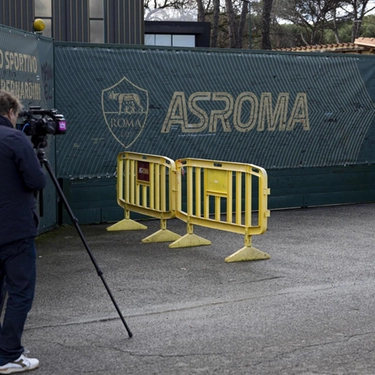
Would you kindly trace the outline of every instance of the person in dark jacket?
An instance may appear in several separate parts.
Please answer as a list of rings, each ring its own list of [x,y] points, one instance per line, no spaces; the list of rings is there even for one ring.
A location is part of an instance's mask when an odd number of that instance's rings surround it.
[[[36,277],[36,252],[34,239],[37,235],[38,217],[36,210],[36,192],[43,189],[46,184],[46,176],[32,146],[30,139],[22,132],[15,128],[18,115],[22,107],[19,99],[8,93],[0,90],[0,253],[0,296],[3,300],[7,291],[8,295],[4,317],[0,330],[0,374],[10,374],[31,370],[39,366],[39,361],[34,358],[28,358],[23,354],[24,349],[21,343],[21,339],[27,315],[31,308],[34,296]]]

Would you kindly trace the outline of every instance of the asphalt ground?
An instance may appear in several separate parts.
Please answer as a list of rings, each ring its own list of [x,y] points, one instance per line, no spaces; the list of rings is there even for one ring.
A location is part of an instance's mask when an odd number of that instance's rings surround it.
[[[42,235],[37,239],[38,259],[38,276],[36,297],[25,328],[23,342],[32,357],[40,359],[40,368],[33,373],[40,375],[91,374],[125,375],[240,374],[262,375],[267,374],[337,374],[360,375],[375,374],[375,250],[374,245],[375,203],[317,208],[272,211],[265,234],[253,237],[253,245],[271,256],[270,260],[225,263],[224,258],[243,247],[243,236],[195,226],[193,232],[213,242],[210,246],[176,249],[169,249],[168,243],[142,244],[141,240],[161,228],[158,220],[143,221],[147,230],[106,232],[107,225],[80,226],[84,237],[132,333],[130,338],[98,273],[74,226],[66,226]],[[181,234],[186,234],[186,224],[175,219],[168,221],[168,229]]]

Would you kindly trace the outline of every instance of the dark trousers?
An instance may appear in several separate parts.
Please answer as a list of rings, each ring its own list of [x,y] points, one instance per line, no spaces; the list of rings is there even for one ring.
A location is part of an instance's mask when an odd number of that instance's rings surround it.
[[[34,296],[36,277],[36,252],[34,238],[28,238],[0,246],[0,297],[3,303],[6,291],[8,295],[5,313],[2,325],[0,327],[0,366],[17,359],[23,353],[24,349],[21,343],[21,339],[27,315],[31,308]]]

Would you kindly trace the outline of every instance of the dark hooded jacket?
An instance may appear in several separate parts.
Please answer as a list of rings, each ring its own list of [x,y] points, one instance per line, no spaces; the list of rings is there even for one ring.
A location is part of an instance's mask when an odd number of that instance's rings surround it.
[[[35,237],[37,234],[38,220],[36,209],[36,203],[35,192],[44,189],[46,182],[46,176],[34,151],[30,140],[23,132],[13,128],[11,122],[5,117],[0,115],[0,246],[14,241],[30,237]]]

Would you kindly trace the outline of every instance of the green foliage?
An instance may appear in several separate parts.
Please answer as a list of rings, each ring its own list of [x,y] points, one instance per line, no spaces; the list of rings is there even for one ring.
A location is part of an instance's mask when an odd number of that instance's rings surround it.
[[[304,30],[299,26],[292,24],[280,24],[272,26],[271,37],[273,48],[287,48],[303,46],[305,43],[302,39],[301,35],[303,35],[305,40],[309,40],[309,36],[305,28]],[[338,25],[338,34],[340,43],[347,43],[351,42],[353,21],[350,20],[342,22]],[[364,18],[360,34],[360,37],[375,37],[375,15],[369,15]],[[324,31],[324,35],[317,44],[336,44],[337,41],[331,25],[328,24]]]
[[[361,37],[375,37],[375,15],[369,15],[364,18],[363,24],[361,30]]]
[[[347,22],[340,27],[339,27],[338,31],[339,39],[340,43],[347,43],[351,42],[352,25],[352,21],[347,21]],[[324,42],[326,43],[330,43],[335,44],[337,43],[334,33],[331,29],[330,29],[325,32],[325,38]]]
[[[373,14],[368,16],[364,17],[362,26],[361,28],[360,37],[375,37],[375,17]],[[353,21],[347,21],[342,23],[338,29],[339,39],[341,43],[346,43],[351,42],[352,26],[353,28]],[[325,43],[337,43],[334,34],[332,30],[327,30],[325,36]]]

